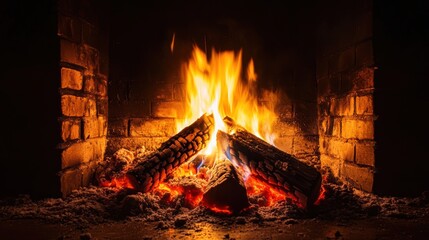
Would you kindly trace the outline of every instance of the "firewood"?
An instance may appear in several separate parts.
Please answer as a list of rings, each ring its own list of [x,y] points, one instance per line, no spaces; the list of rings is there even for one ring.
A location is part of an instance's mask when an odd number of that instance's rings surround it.
[[[214,119],[213,115],[204,114],[193,123],[185,128],[165,142],[153,153],[140,159],[135,160],[136,164],[126,172],[126,176],[135,190],[143,192],[151,191],[167,178],[172,172],[182,164],[189,160],[208,144],[214,129]]]
[[[253,176],[265,182],[269,185],[285,192],[287,197],[296,204],[306,209],[310,208],[317,199],[320,193],[322,180],[320,172],[315,168],[308,165],[291,155],[281,150],[252,134],[245,129],[237,125],[229,118],[225,118],[225,123],[229,125],[233,133],[229,134],[222,131],[218,131],[217,136],[218,145],[229,159],[236,162],[239,165],[248,168]]]
[[[246,188],[244,184],[243,177],[239,171],[234,167],[230,160],[226,159],[217,160],[211,171],[209,182],[204,193],[202,202],[205,206],[212,207],[219,209],[229,210],[232,213],[238,213],[250,206],[249,200],[247,194]]]

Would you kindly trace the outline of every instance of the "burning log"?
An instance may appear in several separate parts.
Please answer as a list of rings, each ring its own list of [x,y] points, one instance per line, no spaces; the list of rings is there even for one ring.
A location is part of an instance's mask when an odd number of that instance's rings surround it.
[[[208,207],[233,213],[237,213],[250,206],[249,200],[247,194],[246,188],[244,184],[243,176],[237,170],[233,165],[231,161],[227,159],[218,160],[211,171],[209,182],[204,193],[202,203]]]
[[[214,128],[214,120],[213,115],[204,114],[192,124],[185,128],[165,142],[153,153],[143,158],[135,161],[137,162],[130,170],[126,172],[126,176],[135,190],[143,192],[151,191],[167,178],[174,170],[187,161],[205,147],[210,138]]]
[[[287,196],[293,200],[296,204],[304,208],[308,208],[314,204],[320,194],[322,178],[320,172],[289,154],[280,150],[242,128],[235,125],[231,119],[225,117],[224,121],[236,131],[232,135],[219,130],[217,136],[218,146],[220,146],[225,155],[233,161],[236,161],[239,165],[249,169],[252,175],[268,184],[285,192]]]

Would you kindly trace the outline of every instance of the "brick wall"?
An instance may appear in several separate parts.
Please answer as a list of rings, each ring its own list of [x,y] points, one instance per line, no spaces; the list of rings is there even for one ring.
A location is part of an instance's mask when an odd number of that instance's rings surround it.
[[[357,188],[367,191],[373,191],[375,166],[374,153],[374,123],[375,117],[373,109],[374,81],[374,67],[372,43],[372,1],[366,0],[357,0],[349,2],[337,1],[322,6],[321,10],[324,14],[320,18],[318,29],[319,39],[317,57],[317,66],[319,129],[320,158],[322,165],[329,166],[335,176],[345,180]]]
[[[60,0],[58,4],[58,25],[57,34],[60,44],[60,91],[61,116],[58,118],[61,125],[61,142],[58,146],[61,152],[61,168],[60,175],[62,196],[66,196],[73,190],[83,186],[88,186],[91,182],[94,168],[99,161],[103,160],[106,146],[108,103],[107,89],[108,73],[108,26],[105,20],[107,5],[101,1],[82,1]]]
[[[167,6],[154,4],[143,8],[125,3],[119,3],[112,22],[111,69],[109,91],[109,120],[107,153],[111,153],[122,147],[134,149],[144,146],[149,149],[157,148],[164,141],[176,133],[174,118],[180,118],[185,110],[185,90],[184,79],[181,75],[181,64],[189,60],[194,43],[204,50],[205,46],[209,56],[212,47],[217,50],[242,50],[244,67],[252,57],[255,62],[255,68],[261,88],[278,90],[281,94],[280,104],[277,110],[279,117],[274,128],[277,134],[275,145],[281,149],[306,160],[317,161],[318,157],[317,118],[317,97],[313,49],[315,37],[308,31],[296,32],[296,25],[303,29],[312,29],[313,27],[308,9],[302,5],[294,3],[287,7],[267,4],[244,5],[232,3],[227,10],[217,4],[201,3],[206,11],[202,12],[197,10],[195,5],[175,4]],[[173,33],[175,33],[175,50],[171,53],[170,46]],[[269,104],[266,100],[261,93],[260,103]],[[266,11],[270,11],[271,15],[267,18]]]

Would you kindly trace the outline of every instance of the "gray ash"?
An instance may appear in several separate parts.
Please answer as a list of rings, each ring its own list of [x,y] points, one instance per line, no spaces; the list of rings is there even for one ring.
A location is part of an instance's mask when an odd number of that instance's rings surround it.
[[[324,199],[310,209],[303,210],[287,200],[278,201],[271,206],[263,206],[258,203],[264,202],[264,196],[249,196],[251,206],[243,212],[233,215],[216,213],[200,205],[196,205],[189,201],[188,196],[196,196],[202,193],[207,183],[206,179],[193,176],[169,178],[167,182],[169,187],[180,188],[183,194],[176,194],[160,189],[147,193],[143,193],[110,187],[90,186],[73,191],[67,198],[51,198],[40,200],[33,200],[27,195],[6,199],[0,199],[0,219],[39,219],[47,222],[67,224],[83,228],[96,224],[121,221],[133,221],[156,222],[157,229],[178,228],[187,228],[199,223],[208,223],[226,226],[232,224],[262,224],[266,222],[277,222],[287,225],[296,224],[307,219],[322,219],[344,221],[356,219],[376,217],[397,218],[419,218],[429,215],[429,192],[424,192],[421,196],[413,198],[382,197],[356,190],[344,183],[338,181],[326,173],[323,187],[325,191]],[[121,172],[132,160],[132,156],[129,152],[123,151],[129,158],[114,156],[122,162],[118,166],[109,161],[109,167],[118,169],[114,172]],[[108,176],[106,173],[98,176]]]

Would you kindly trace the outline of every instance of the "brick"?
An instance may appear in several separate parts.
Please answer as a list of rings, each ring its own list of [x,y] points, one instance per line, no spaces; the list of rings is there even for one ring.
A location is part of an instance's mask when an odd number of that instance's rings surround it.
[[[355,149],[354,144],[351,143],[338,140],[331,139],[328,143],[327,154],[331,156],[342,160],[345,161],[353,162],[354,160],[354,154]]]
[[[292,136],[290,137],[281,137],[274,139],[274,146],[275,146],[279,149],[287,153],[291,154],[293,149],[292,150],[293,142],[293,138]]]
[[[354,67],[355,65],[355,48],[351,47],[353,48],[349,48],[341,52],[339,56],[339,64],[338,62],[339,71],[345,71]]]
[[[342,137],[348,139],[367,139],[371,140],[374,139],[374,126],[373,121],[368,120],[348,119],[343,119],[342,122]]]
[[[98,117],[85,117],[83,120],[84,125],[83,128],[84,135],[84,139],[95,138],[106,136],[107,128],[107,122],[105,118],[105,117],[100,116]]]
[[[64,169],[69,167],[76,166],[83,163],[91,161],[93,159],[94,151],[93,147],[91,143],[92,142],[78,142],[80,143],[75,143],[68,147],[69,148],[64,149],[61,155],[62,163],[62,169]]]
[[[87,110],[87,115],[85,116],[96,116],[97,114],[97,104],[95,100],[93,99],[88,99]]]
[[[374,172],[372,169],[364,167],[360,167],[351,163],[346,163],[343,164],[343,165],[341,173],[341,178],[345,179],[346,181],[350,183],[356,188],[364,191],[371,192],[372,192],[373,188],[374,178]]]
[[[170,101],[168,102],[152,102],[152,116],[155,117],[159,117],[164,118],[162,117],[169,118],[184,118],[185,109],[185,105],[183,102],[175,101]]]
[[[79,166],[80,164],[87,163],[91,161],[99,161],[103,159],[107,143],[105,138],[99,138],[95,139],[91,139],[86,141],[75,143],[63,150],[61,154],[62,165],[62,169],[63,169],[75,166]]]
[[[107,143],[107,139],[105,138],[96,138],[98,139],[93,139],[89,140],[89,141],[93,148],[93,156],[92,161],[100,161],[104,159]]]
[[[186,98],[186,91],[185,84],[181,83],[178,83],[173,85],[173,100],[180,101],[184,101]]]
[[[83,78],[82,73],[83,72],[72,69],[63,67],[62,69],[61,67],[61,88],[66,89],[81,90],[83,85]]]
[[[319,136],[319,150],[321,154],[326,154],[324,155],[328,154],[328,150],[330,138],[322,136]]]
[[[358,164],[365,165],[373,167],[375,166],[374,143],[360,143],[356,144],[356,163]]]
[[[354,114],[355,98],[355,97],[351,95],[339,98],[333,98],[331,99],[330,108],[330,113],[334,116],[351,116]]]
[[[339,137],[341,133],[341,118],[329,117],[325,117],[322,121],[320,126],[321,128],[322,134],[329,136],[334,136]]]
[[[289,119],[293,118],[293,107],[292,103],[282,103],[277,106],[277,113],[279,118],[282,119]]]
[[[80,53],[82,52],[80,48],[81,48],[81,46],[65,39],[60,39],[60,51],[61,61],[62,61],[82,66],[86,66],[83,60],[83,58]]]
[[[89,102],[87,98],[80,97],[72,95],[65,95],[61,96],[61,107],[63,115],[68,116],[80,117],[85,116],[89,116]]]
[[[87,45],[83,45],[83,48],[79,48],[84,52],[79,55],[83,56],[81,55],[85,56],[83,57],[85,64],[86,67],[90,70],[94,72],[98,72],[99,66],[99,54],[98,50],[92,47],[90,47]]]
[[[150,117],[151,108],[151,104],[150,101],[123,101],[119,102],[115,101],[112,101],[108,103],[109,111],[109,117],[116,118],[131,118]]]
[[[173,119],[131,119],[130,124],[130,136],[133,137],[169,137],[173,136],[176,132],[176,128],[175,123]]]
[[[298,130],[295,124],[292,123],[294,122],[288,121],[283,121],[279,120],[279,121],[274,122],[272,129],[275,129],[275,133],[278,134],[279,137],[291,136],[295,135]]]
[[[372,39],[369,40],[364,42],[357,45],[356,48],[356,64],[358,67],[369,66],[374,64],[373,50]]]
[[[108,98],[100,97],[96,99],[96,109],[97,115],[107,116],[108,114]]]
[[[296,119],[297,122],[299,126],[300,131],[300,134],[307,135],[317,135],[318,133],[317,118],[317,114],[312,115],[314,116],[308,115],[298,115]]]
[[[84,43],[92,47],[99,47],[97,43],[98,43],[97,41],[99,34],[96,27],[92,24],[89,23],[85,21],[83,21],[82,24],[82,39]]]
[[[154,90],[153,95],[153,99],[158,100],[164,100],[171,101],[173,98],[173,86],[171,83],[163,82],[157,82],[156,86],[157,86]]]
[[[79,42],[81,40],[82,32],[82,25],[80,20],[79,19],[66,16],[59,14],[58,17],[58,36],[63,37],[75,42]]]
[[[335,177],[339,177],[340,175],[340,171],[342,167],[343,163],[340,159],[333,158],[327,155],[323,154],[321,154],[320,157],[321,165],[324,166],[329,167],[329,168],[332,172],[332,173]]]
[[[112,154],[116,151],[121,148],[125,148],[133,151],[134,150],[141,148],[143,146],[149,151],[155,150],[161,146],[161,144],[169,139],[168,137],[139,137],[127,138],[121,137],[119,138],[109,138],[109,142],[108,140],[107,145],[106,153],[111,154]]]
[[[82,186],[87,187],[85,186],[89,186],[94,183],[94,174],[97,167],[97,163],[101,161],[92,161],[90,162],[80,167],[80,168],[82,175]]]
[[[128,135],[128,119],[109,119],[108,130],[108,136],[111,137],[127,137]]]
[[[99,63],[99,55],[98,50],[87,45],[74,43],[65,39],[60,39],[60,46],[61,50],[60,53],[61,61],[70,63],[82,66],[93,72],[97,72]]]
[[[61,134],[62,140],[65,142],[71,140],[73,140],[80,139],[81,125],[81,124],[80,120],[63,120],[61,123],[61,129],[62,127]]]
[[[326,135],[328,132],[329,121],[329,117],[327,117],[323,116],[325,117],[320,117],[319,120],[318,129],[319,127],[319,135]]]
[[[318,102],[318,112],[319,116],[325,116],[329,115],[330,103],[330,99],[328,98],[319,97]]]
[[[296,136],[294,137],[293,146],[293,150],[292,154],[298,157],[299,158],[304,158],[307,156],[313,156],[317,154],[318,150],[318,138],[315,136]]]
[[[356,99],[356,114],[361,115],[373,115],[373,96],[371,95],[367,95],[363,96],[357,96]]]
[[[101,75],[97,75],[96,78],[96,94],[103,97],[107,97],[108,92],[107,85],[107,79],[106,77]]]
[[[342,124],[341,126],[342,119],[340,118],[334,118],[332,124],[333,122],[331,135],[335,137],[339,137],[341,136]]]
[[[82,173],[80,169],[78,168],[72,168],[74,169],[69,169],[62,171],[60,175],[61,187],[61,192],[63,197],[65,197],[69,195],[73,190],[79,189],[82,185]]]
[[[369,89],[373,89],[374,87],[374,69],[369,67],[365,67],[358,70],[354,75],[353,79],[354,85],[356,90]]]
[[[88,71],[87,72],[84,77],[85,82],[84,86],[84,90],[86,93],[95,94],[96,90],[96,83],[94,78],[95,76]]]

